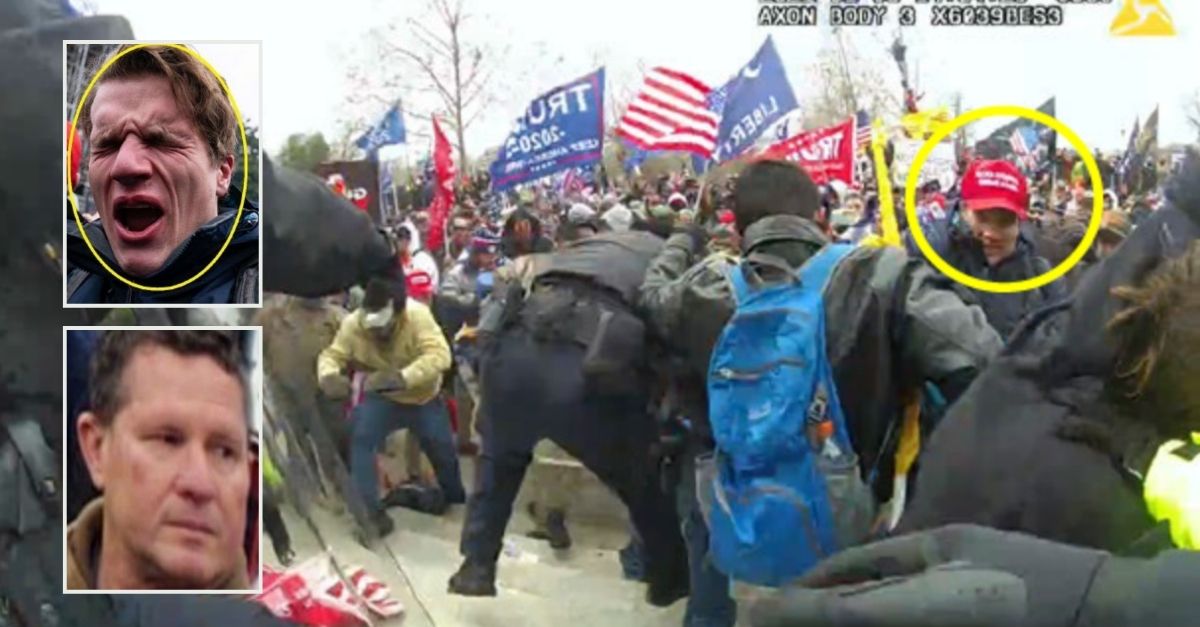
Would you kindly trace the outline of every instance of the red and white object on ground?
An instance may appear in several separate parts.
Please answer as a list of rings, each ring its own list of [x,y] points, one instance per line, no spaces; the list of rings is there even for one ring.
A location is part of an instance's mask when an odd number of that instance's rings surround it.
[[[393,598],[387,585],[372,576],[361,567],[351,566],[346,570],[349,586],[338,577],[327,555],[321,554],[285,571],[278,571],[264,566],[264,591],[253,598],[278,617],[311,627],[356,627],[373,625],[372,617],[391,618],[403,613],[404,605]],[[360,594],[365,603],[356,597],[354,591]]]

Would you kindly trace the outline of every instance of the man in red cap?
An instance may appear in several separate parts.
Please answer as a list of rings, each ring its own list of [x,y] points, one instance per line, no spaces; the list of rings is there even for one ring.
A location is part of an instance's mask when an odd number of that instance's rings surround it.
[[[961,200],[958,210],[948,218],[949,228],[945,237],[931,237],[943,258],[958,270],[977,278],[999,282],[1013,282],[1033,278],[1051,270],[1050,264],[1037,253],[1033,244],[1022,232],[1021,223],[1028,219],[1029,192],[1027,180],[1010,162],[980,160],[968,166],[961,183]],[[1064,296],[1065,288],[1057,281],[1040,289],[1010,294],[1002,294],[968,289],[960,285],[956,285],[964,299],[981,305],[991,326],[1003,337],[1008,337],[1025,315]]]

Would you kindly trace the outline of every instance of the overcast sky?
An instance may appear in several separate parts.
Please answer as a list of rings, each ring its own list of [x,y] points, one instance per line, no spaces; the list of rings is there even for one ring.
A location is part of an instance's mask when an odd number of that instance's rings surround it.
[[[962,92],[965,109],[994,104],[1015,104],[1034,108],[1051,95],[1057,96],[1057,116],[1093,147],[1109,150],[1125,147],[1124,135],[1136,115],[1144,120],[1156,104],[1161,105],[1159,143],[1195,141],[1182,111],[1185,100],[1200,91],[1200,74],[1191,69],[1200,55],[1200,1],[1165,0],[1180,35],[1173,38],[1113,38],[1107,31],[1120,3],[1065,7],[1065,26],[1044,28],[943,28],[920,26],[905,29],[911,69],[917,71],[924,107],[950,103],[953,92]],[[500,71],[499,101],[470,128],[466,141],[473,155],[502,142],[529,100],[541,92],[591,71],[596,57],[606,66],[611,89],[638,83],[637,62],[681,69],[717,86],[746,63],[768,33],[773,35],[801,103],[821,86],[811,84],[809,67],[819,49],[830,42],[827,32],[810,28],[760,28],[754,24],[759,4],[754,0],[614,0],[571,2],[542,0],[464,1],[469,11],[479,15],[466,32],[492,46],[510,45],[509,69],[535,69],[534,75],[516,85]],[[138,38],[263,40],[263,145],[273,153],[291,133],[322,131],[331,138],[345,110],[341,103],[351,88],[344,76],[349,63],[360,55],[366,31],[389,16],[417,14],[420,2],[386,3],[379,0],[349,0],[301,5],[283,1],[207,0],[203,3],[178,3],[155,0],[95,0],[100,12],[126,15]],[[899,90],[898,73],[887,52],[897,26],[894,6],[887,27],[847,29],[847,39],[865,65],[874,66]],[[221,68],[238,92],[258,71]],[[413,158],[428,152],[428,141],[414,141],[406,150]],[[409,129],[428,126],[429,121],[407,117]],[[976,135],[1004,122],[979,122]]]
[[[233,95],[242,116],[253,125],[258,125],[263,118],[261,111],[261,99],[260,60],[261,45],[256,42],[251,43],[193,43],[195,50],[209,62],[225,80]]]

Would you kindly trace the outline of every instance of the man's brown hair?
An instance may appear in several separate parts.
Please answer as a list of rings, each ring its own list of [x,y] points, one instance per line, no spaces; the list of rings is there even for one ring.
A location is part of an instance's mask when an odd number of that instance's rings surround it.
[[[249,402],[249,392],[243,370],[243,360],[237,332],[202,330],[148,330],[105,330],[92,358],[89,375],[90,410],[96,414],[102,427],[110,427],[114,418],[126,401],[122,377],[128,363],[138,349],[145,346],[160,346],[184,356],[209,356],[227,373],[237,378],[242,387],[245,403]]]
[[[221,82],[197,57],[172,47],[151,45],[138,49],[123,56],[106,69],[92,90],[80,113],[80,125],[85,135],[90,137],[92,129],[90,111],[98,87],[105,82],[159,75],[169,82],[176,103],[184,115],[191,119],[198,133],[206,144],[211,160],[216,163],[233,154],[236,143],[237,121],[231,104],[222,87]],[[136,44],[125,44],[98,65],[96,71],[110,60]]]
[[[1116,378],[1122,385],[1126,402],[1138,409],[1135,413],[1154,423],[1157,429],[1164,434],[1181,437],[1197,429],[1200,417],[1196,415],[1200,402],[1190,403],[1186,399],[1196,398],[1195,384],[1200,376],[1200,362],[1196,359],[1200,348],[1200,241],[1194,241],[1183,255],[1163,262],[1138,285],[1113,288],[1112,294],[1128,304],[1106,325],[1118,348]]]

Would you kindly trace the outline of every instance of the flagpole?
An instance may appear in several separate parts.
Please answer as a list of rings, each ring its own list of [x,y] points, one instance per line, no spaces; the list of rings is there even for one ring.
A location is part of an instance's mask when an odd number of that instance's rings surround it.
[[[851,113],[852,115],[859,110],[856,93],[850,76],[848,62],[842,39],[842,31],[840,27],[834,27],[834,33],[838,46],[844,76],[850,96]]]
[[[394,218],[398,221],[401,215],[401,209],[399,205],[398,196],[394,177],[393,175],[390,185],[393,202]]]

